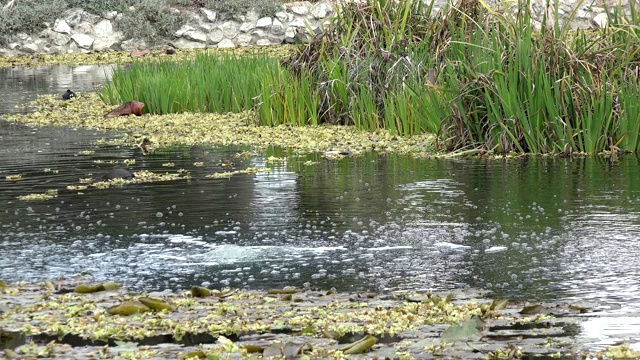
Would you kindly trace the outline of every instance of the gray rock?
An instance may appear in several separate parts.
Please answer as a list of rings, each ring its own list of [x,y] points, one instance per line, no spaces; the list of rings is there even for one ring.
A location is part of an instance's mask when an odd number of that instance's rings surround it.
[[[576,15],[575,16],[580,19],[584,19],[589,17],[590,15],[590,13],[589,12],[584,10],[585,9],[578,9],[580,10],[576,11]]]
[[[74,27],[83,21],[83,14],[86,12],[80,8],[73,8],[65,11],[63,15],[63,18],[69,26]]]
[[[251,44],[253,40],[253,36],[249,34],[240,34],[236,39],[236,44],[239,46],[247,46]]]
[[[300,2],[295,2],[287,4],[287,6],[290,10],[292,12],[297,15],[307,15],[309,12],[309,8],[311,7],[311,3],[307,1],[302,1]]]
[[[106,20],[111,20],[115,19],[118,14],[118,12],[116,11],[108,11],[103,14],[103,18],[108,19]]]
[[[223,40],[224,39],[224,35],[222,31],[220,30],[215,30],[210,33],[207,36],[208,43],[215,44],[216,44]]]
[[[176,40],[171,42],[170,45],[175,48],[180,49],[206,48],[206,44],[202,42],[198,42],[190,41],[184,38],[180,38]]]
[[[106,38],[112,35],[113,33],[113,27],[111,21],[109,20],[104,19],[95,24],[93,28],[93,32],[97,37]]]
[[[120,45],[123,51],[131,51],[143,49],[147,49],[146,42],[135,39],[130,39],[123,41]]]
[[[7,45],[8,49],[13,50],[15,50],[19,48],[20,47],[20,43],[16,42],[12,42]]]
[[[217,19],[217,14],[216,12],[205,8],[201,8],[200,10],[204,17],[210,22],[215,23]]]
[[[188,40],[200,42],[204,42],[203,43],[207,41],[207,35],[201,32],[193,30],[185,32],[182,36],[182,37]]]
[[[61,46],[65,45],[70,41],[70,37],[64,34],[55,32],[52,32],[49,37],[50,40],[53,44],[57,46]]]
[[[42,46],[38,45],[40,49],[39,52],[40,53],[51,54],[52,52],[52,48],[51,44],[47,43],[48,44],[43,44]]]
[[[111,38],[107,37],[108,38],[99,38],[95,40],[92,47],[94,51],[104,51],[110,49],[114,44],[118,43],[117,39],[112,37]]]
[[[247,22],[255,23],[260,18],[260,14],[254,10],[249,10],[246,15],[244,21]]]
[[[229,39],[223,39],[223,40],[219,42],[217,47],[220,48],[233,48],[237,46]]]
[[[265,33],[265,37],[262,39],[269,40],[270,43],[275,45],[280,44],[281,44],[284,42],[285,36],[283,35],[274,35],[270,33],[266,34]]]
[[[272,18],[270,17],[264,17],[257,20],[256,25],[257,28],[269,28],[272,26],[273,22]]]
[[[75,53],[80,51],[80,49],[77,44],[73,41],[71,41],[67,46],[66,54],[67,53]]]
[[[256,45],[261,46],[267,46],[272,45],[270,41],[267,39],[260,39],[256,41]]]
[[[334,13],[333,9],[331,5],[325,2],[320,2],[313,5],[310,10],[311,15],[316,19],[323,19],[334,15]]]
[[[291,14],[281,11],[282,12],[277,12],[275,15],[278,20],[282,22],[288,22],[293,20],[294,18],[295,17]]]
[[[84,34],[75,34],[71,36],[71,38],[77,45],[80,49],[91,49],[92,45],[94,41],[94,38],[88,35]]]
[[[186,32],[195,30],[196,29],[192,26],[188,24],[186,24],[176,31],[174,35],[177,37],[179,37],[183,36]]]
[[[302,28],[302,27],[306,28],[306,26],[305,21],[301,18],[297,18],[295,19],[289,23],[289,26],[297,27]]]
[[[297,27],[291,26],[289,26],[284,33],[285,37],[290,38],[295,38],[295,36],[297,32]]]
[[[93,33],[94,28],[92,24],[88,22],[83,21],[77,25],[73,29],[75,33],[88,34]]]
[[[102,19],[102,17],[98,15],[93,14],[85,11],[83,11],[82,16],[82,21],[87,22],[91,24],[94,24]]]
[[[227,21],[222,24],[221,24],[219,28],[223,33],[226,38],[230,39],[234,38],[238,35],[239,31],[239,26],[238,22],[232,21]]]
[[[26,53],[34,54],[38,52],[38,47],[36,44],[32,43],[28,43],[21,46],[20,49],[21,50]]]
[[[27,34],[23,33],[19,33],[16,36],[19,40],[24,41],[31,41],[31,37]]]
[[[608,17],[606,13],[601,13],[592,18],[592,22],[599,28],[606,28],[608,25]]]
[[[43,30],[39,33],[38,38],[49,38],[52,33],[55,33],[49,28]]]
[[[7,48],[0,48],[0,56],[7,57],[13,56],[16,54],[13,51]]]
[[[272,27],[272,33],[276,35],[284,35],[285,30],[282,23],[278,20],[276,18],[273,22]]]
[[[185,10],[183,11],[182,12],[182,16],[183,16],[187,19],[187,23],[194,24],[192,25],[196,25],[199,23],[204,22],[204,19],[198,11]]]
[[[199,28],[207,32],[210,32],[216,29],[217,29],[217,25],[213,23],[201,23],[200,25],[199,23]]]
[[[241,24],[239,30],[241,31],[239,32],[245,33],[250,31],[254,29],[255,27],[254,23],[252,22],[245,22]]]
[[[62,54],[66,53],[66,49],[67,50],[65,46],[52,46],[50,49],[50,53],[55,54]]]

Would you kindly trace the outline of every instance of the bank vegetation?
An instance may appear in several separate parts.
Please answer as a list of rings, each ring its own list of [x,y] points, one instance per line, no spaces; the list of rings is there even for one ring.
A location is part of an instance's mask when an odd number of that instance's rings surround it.
[[[203,55],[188,64],[141,63],[120,72],[102,92],[104,100],[114,103],[135,98],[148,103],[147,110],[158,113],[178,111],[239,111],[254,108],[262,125],[314,125],[323,123],[351,125],[363,130],[385,130],[394,135],[436,134],[442,150],[480,149],[497,153],[557,154],[561,155],[637,151],[639,143],[640,90],[637,78],[640,22],[632,2],[628,16],[620,9],[609,9],[609,27],[599,30],[571,30],[569,21],[561,25],[557,17],[543,19],[540,30],[533,29],[528,2],[519,1],[515,15],[503,8],[491,8],[481,1],[464,0],[436,15],[432,5],[417,1],[370,0],[343,4],[340,13],[323,32],[292,55],[279,62],[266,57],[235,59]]]

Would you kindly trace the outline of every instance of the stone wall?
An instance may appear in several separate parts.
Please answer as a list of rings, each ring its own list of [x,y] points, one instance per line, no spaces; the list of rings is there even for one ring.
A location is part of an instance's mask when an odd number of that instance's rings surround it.
[[[335,9],[331,2],[325,0],[312,3],[306,1],[283,4],[282,10],[273,17],[259,17],[255,12],[250,12],[243,16],[228,18],[221,17],[218,13],[206,9],[192,10],[173,10],[186,12],[190,21],[175,33],[174,38],[166,40],[160,47],[189,48],[199,48],[212,47],[225,48],[254,45],[263,46],[295,42],[307,24],[314,30],[319,31],[326,19],[335,15]],[[123,14],[116,12],[108,12],[101,15],[90,14],[80,9],[70,9],[52,24],[47,24],[47,28],[38,34],[16,34],[5,48],[0,48],[0,56],[12,56],[22,54],[63,53],[120,50],[128,51],[146,49],[147,45],[137,39],[125,39],[120,31],[114,27],[114,21]],[[576,15],[571,25],[574,29],[607,26],[607,18],[603,1],[607,1],[609,7],[618,4],[612,0],[602,0],[587,2],[579,0],[560,0],[558,12],[562,21],[566,20],[577,7]],[[539,26],[545,12],[552,15],[555,10],[547,9],[545,0],[531,0],[531,8],[534,25]],[[443,8],[448,0],[436,0],[436,9]]]

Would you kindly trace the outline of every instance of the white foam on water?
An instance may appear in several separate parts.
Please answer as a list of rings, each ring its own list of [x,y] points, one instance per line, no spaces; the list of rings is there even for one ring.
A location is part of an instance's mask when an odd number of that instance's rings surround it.
[[[464,252],[472,249],[472,247],[470,246],[457,244],[446,242],[436,242],[438,243],[434,243],[434,245],[439,252],[445,253],[460,252]]]
[[[508,248],[505,246],[493,246],[485,250],[485,253],[496,253],[506,251]]]
[[[347,248],[340,246],[336,246],[338,247],[317,247],[309,248],[293,247],[290,249],[297,251],[308,251],[312,252],[321,253],[335,251],[343,251],[347,250]]]
[[[173,234],[168,236],[168,238],[169,242],[174,243],[186,243],[203,244],[201,245],[208,244],[204,241],[202,241],[202,236],[194,237],[189,235]]]
[[[382,247],[378,247],[366,249],[368,251],[386,251],[390,250],[407,249],[413,249],[413,247],[411,246],[386,246]]]

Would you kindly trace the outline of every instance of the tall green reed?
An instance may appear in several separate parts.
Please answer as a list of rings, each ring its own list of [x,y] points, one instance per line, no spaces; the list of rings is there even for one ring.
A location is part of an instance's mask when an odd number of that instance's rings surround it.
[[[99,93],[106,103],[116,104],[135,99],[145,103],[145,112],[159,114],[176,113],[188,111],[211,112],[237,112],[253,108],[254,98],[262,92],[264,79],[274,72],[279,71],[278,61],[263,55],[240,57],[229,55],[217,55],[203,53],[196,55],[194,60],[186,62],[161,61],[157,62],[138,62],[128,65],[118,66],[111,79]]]

